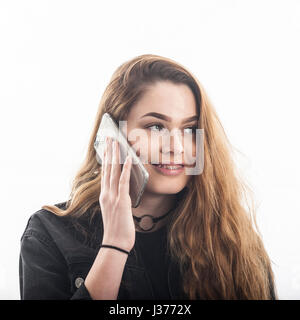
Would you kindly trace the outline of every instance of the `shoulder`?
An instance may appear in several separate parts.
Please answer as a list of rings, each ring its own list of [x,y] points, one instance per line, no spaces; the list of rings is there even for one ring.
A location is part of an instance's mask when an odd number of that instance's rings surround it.
[[[60,217],[49,211],[44,209],[41,209],[30,215],[24,233],[33,232],[43,232],[49,228],[52,224],[52,226],[63,223],[63,221],[62,217]],[[64,203],[58,203],[60,204],[55,204],[55,206],[62,208]]]
[[[69,245],[74,244],[74,241],[78,241],[82,243],[88,241],[89,245],[93,246],[95,237],[98,238],[101,236],[101,226],[102,224],[101,213],[97,214],[91,221],[89,210],[83,217],[76,218],[69,216],[59,216],[45,209],[40,209],[32,214],[29,218],[24,232],[21,239],[32,236],[37,238],[45,244],[55,244],[60,247],[64,247],[68,244]],[[55,204],[55,206],[61,208],[66,208],[67,201]],[[93,239],[90,239],[92,235]]]
[[[51,242],[51,231],[58,227],[60,228],[67,222],[60,217],[49,211],[44,209],[40,209],[32,214],[31,215],[28,220],[24,231],[22,235],[21,240],[25,237],[29,237],[31,236],[35,237],[44,242],[48,244]],[[64,203],[59,203],[54,205],[61,208],[65,206],[66,202],[62,202]]]

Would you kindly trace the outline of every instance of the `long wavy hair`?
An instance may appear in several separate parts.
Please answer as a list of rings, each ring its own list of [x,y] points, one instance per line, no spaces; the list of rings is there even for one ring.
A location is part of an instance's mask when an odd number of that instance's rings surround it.
[[[229,142],[214,108],[202,86],[195,76],[183,66],[171,59],[157,55],[145,54],[136,57],[120,65],[113,74],[101,98],[86,156],[73,181],[70,197],[65,208],[49,205],[41,207],[59,216],[81,217],[89,210],[93,209],[93,214],[101,214],[99,202],[101,175],[101,168],[96,159],[96,154],[93,145],[102,116],[106,112],[112,115],[116,121],[125,120],[130,109],[156,81],[170,81],[176,84],[185,84],[190,87],[195,97],[199,119],[198,128],[204,129],[204,169],[202,174],[193,176],[184,190],[179,204],[168,227],[168,248],[172,256],[179,264],[185,293],[191,299],[278,299],[270,260],[264,246],[257,226],[252,191],[238,171],[233,160],[234,149]]]

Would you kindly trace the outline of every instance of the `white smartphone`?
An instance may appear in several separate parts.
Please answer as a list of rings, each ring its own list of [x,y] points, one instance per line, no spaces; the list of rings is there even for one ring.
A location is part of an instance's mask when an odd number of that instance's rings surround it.
[[[136,208],[140,203],[142,195],[144,191],[149,178],[149,173],[148,173],[139,157],[136,154],[135,150],[128,143],[127,139],[119,128],[115,121],[108,113],[104,113],[94,142],[94,147],[96,151],[96,158],[99,164],[103,163],[102,162],[106,137],[108,136],[118,141],[119,145],[120,155],[120,161],[123,165],[128,154],[132,159],[132,165],[130,179],[130,195],[132,203],[132,207]]]

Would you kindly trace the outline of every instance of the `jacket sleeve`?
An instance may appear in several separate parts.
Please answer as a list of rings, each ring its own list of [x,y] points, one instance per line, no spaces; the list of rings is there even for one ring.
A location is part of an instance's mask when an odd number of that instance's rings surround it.
[[[83,282],[83,284],[72,295],[70,282],[68,274],[68,267],[62,255],[54,243],[42,233],[39,232],[31,228],[27,228],[24,233],[21,239],[21,247],[19,261],[19,272],[20,294],[21,300],[42,300],[46,299],[61,300],[92,300]]]

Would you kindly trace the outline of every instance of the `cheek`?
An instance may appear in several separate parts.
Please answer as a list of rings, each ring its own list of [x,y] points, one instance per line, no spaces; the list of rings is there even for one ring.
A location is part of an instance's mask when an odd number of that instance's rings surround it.
[[[159,162],[160,160],[160,146],[161,142],[157,139],[151,139],[148,135],[144,135],[139,137],[138,137],[134,143],[130,143],[136,152],[137,156],[142,160],[143,164],[149,164],[155,162]]]
[[[184,142],[184,163],[188,164],[186,165],[191,165],[195,163],[196,153],[196,145],[195,141]]]
[[[129,143],[143,163],[143,164],[148,163],[149,156],[147,155],[150,155],[151,145],[150,147],[150,142],[147,136],[139,136],[141,137],[137,137],[136,141],[133,142],[129,141]]]

